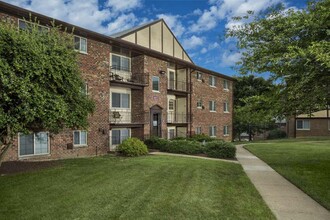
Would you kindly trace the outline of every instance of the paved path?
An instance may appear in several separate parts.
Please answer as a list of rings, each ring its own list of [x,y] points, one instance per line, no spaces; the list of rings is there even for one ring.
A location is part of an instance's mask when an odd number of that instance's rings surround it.
[[[246,173],[259,192],[266,203],[278,219],[303,220],[330,220],[330,212],[307,195],[280,175],[264,162],[239,145],[237,148],[237,158]]]
[[[152,152],[149,154],[154,155],[161,155],[176,156],[183,157],[194,158],[210,160],[221,161],[225,162],[234,163],[238,164],[239,162],[235,160],[227,160],[223,159],[213,158],[198,156],[188,155],[182,154],[178,154],[162,152]]]

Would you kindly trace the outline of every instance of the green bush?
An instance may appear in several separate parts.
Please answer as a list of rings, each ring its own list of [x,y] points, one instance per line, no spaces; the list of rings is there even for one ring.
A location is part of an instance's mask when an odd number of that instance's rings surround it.
[[[268,136],[267,139],[275,139],[286,138],[287,136],[286,132],[282,130],[276,129],[270,131]]]
[[[183,140],[170,140],[163,151],[174,153],[190,154],[195,154],[204,153],[204,146],[202,146],[199,142],[195,141]]]
[[[157,137],[151,137],[151,138],[144,141],[144,142],[150,150],[151,149],[156,149],[161,150],[165,148],[169,141],[168,140]]]
[[[117,147],[116,151],[125,156],[131,157],[144,155],[148,154],[148,150],[146,145],[140,140],[136,138],[129,138],[125,140]]]
[[[203,142],[205,141],[206,142],[214,141],[216,139],[214,138],[213,138],[207,135],[203,134],[198,134],[194,135],[190,138],[189,139],[194,141]]]
[[[231,143],[223,141],[211,141],[213,142],[208,142],[205,147],[205,153],[206,153],[208,157],[219,158],[235,158],[236,153],[236,149],[234,145]]]

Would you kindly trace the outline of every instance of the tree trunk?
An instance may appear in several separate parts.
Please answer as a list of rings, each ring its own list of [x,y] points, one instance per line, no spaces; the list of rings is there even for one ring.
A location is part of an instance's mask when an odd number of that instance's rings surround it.
[[[9,148],[11,148],[13,144],[13,136],[11,136],[11,130],[9,126],[7,124],[7,134],[4,134],[2,137],[2,142],[3,142],[0,148],[0,167],[2,163],[2,161],[5,155]]]
[[[5,155],[6,155],[6,151],[7,152],[10,147],[11,149],[12,143],[11,141],[10,143],[9,143],[5,145],[1,146],[0,157],[0,166],[1,168],[2,161]]]

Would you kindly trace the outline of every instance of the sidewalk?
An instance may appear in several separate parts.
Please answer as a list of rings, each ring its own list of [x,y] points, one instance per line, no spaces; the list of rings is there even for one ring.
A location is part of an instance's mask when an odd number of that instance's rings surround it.
[[[246,173],[266,203],[278,219],[307,220],[330,220],[330,212],[288,181],[269,166],[261,160],[239,145],[237,148],[237,158]]]

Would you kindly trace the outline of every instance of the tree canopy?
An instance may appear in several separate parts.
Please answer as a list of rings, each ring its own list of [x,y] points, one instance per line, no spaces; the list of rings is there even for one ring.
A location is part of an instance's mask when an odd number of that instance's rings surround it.
[[[297,113],[308,113],[314,109],[320,109],[330,104],[330,32],[329,28],[330,24],[330,0],[310,1],[307,8],[302,10],[286,9],[282,7],[276,7],[261,15],[255,16],[252,12],[248,12],[249,15],[245,17],[237,17],[236,20],[252,19],[252,21],[228,30],[227,37],[233,37],[238,40],[237,46],[242,52],[242,56],[241,60],[238,64],[239,71],[244,74],[251,73],[262,73],[269,72],[271,75],[271,79],[281,85],[280,96],[281,110],[283,114],[289,115]]]
[[[0,160],[4,152],[9,148],[18,132],[43,131],[58,132],[65,128],[84,128],[88,126],[88,114],[92,112],[94,108],[94,103],[82,90],[84,84],[79,69],[77,59],[77,52],[74,51],[73,39],[73,35],[60,31],[60,28],[53,25],[48,28],[42,28],[34,23],[29,24],[25,30],[18,30],[17,25],[7,21],[1,21],[0,24],[0,139]]]

